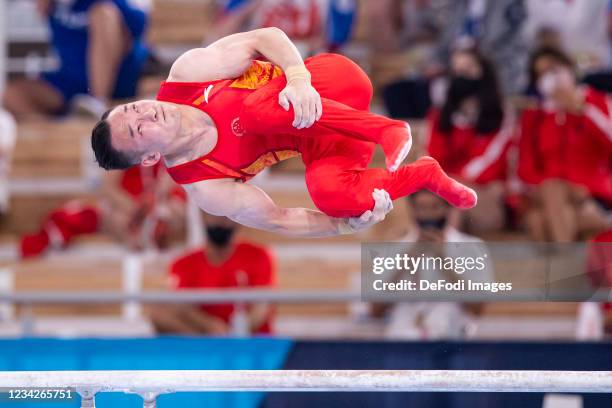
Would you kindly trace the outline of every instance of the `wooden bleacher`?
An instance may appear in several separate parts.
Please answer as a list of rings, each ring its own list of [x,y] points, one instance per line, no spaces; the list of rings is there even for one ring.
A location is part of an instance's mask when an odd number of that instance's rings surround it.
[[[62,181],[75,182],[85,182],[85,166],[93,164],[83,162],[92,158],[84,155],[84,150],[89,142],[89,137],[94,121],[76,118],[69,118],[61,120],[47,120],[41,119],[19,122],[18,127],[18,136],[13,158],[11,177],[12,182],[17,185],[25,183],[30,185],[29,191],[18,192],[11,195],[11,211],[3,221],[1,230],[5,234],[19,234],[37,229],[40,221],[50,210],[67,201],[76,198],[90,198],[92,192],[84,190],[76,193],[72,191],[64,191],[37,193],[38,190]]]

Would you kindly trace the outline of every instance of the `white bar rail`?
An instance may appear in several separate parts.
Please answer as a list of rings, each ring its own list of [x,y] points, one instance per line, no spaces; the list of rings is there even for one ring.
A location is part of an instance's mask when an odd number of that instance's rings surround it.
[[[155,407],[157,395],[174,392],[249,391],[276,392],[499,392],[612,393],[612,371],[499,371],[477,370],[229,370],[189,370],[151,371],[42,371],[0,372],[0,390],[36,388],[58,389],[72,388],[81,395],[81,407],[95,407],[95,394],[102,392],[123,392],[139,394],[143,399],[143,407]]]
[[[144,393],[232,391],[313,392],[371,392],[375,391],[416,392],[561,392],[584,393],[612,393],[612,371],[528,371],[452,370],[160,370],[139,371],[0,371],[0,388],[74,388],[96,392],[114,392],[118,391]]]

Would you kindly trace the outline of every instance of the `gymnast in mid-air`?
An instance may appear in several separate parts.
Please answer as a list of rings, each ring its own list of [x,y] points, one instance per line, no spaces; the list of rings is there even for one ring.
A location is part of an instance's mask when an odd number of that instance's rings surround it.
[[[164,159],[169,174],[205,212],[226,217],[247,226],[288,235],[317,237],[356,232],[383,220],[393,206],[391,201],[423,189],[430,190],[456,207],[466,209],[476,205],[477,199],[474,191],[447,176],[433,157],[423,157],[408,165],[401,164],[410,150],[412,139],[408,124],[368,112],[373,90],[368,77],[354,62],[340,55],[322,54],[303,61],[296,48],[280,29],[265,28],[224,37],[206,48],[191,49],[174,62],[167,80],[162,83],[156,100],[142,100],[117,106],[105,114],[92,131],[92,147],[99,165],[106,169],[124,169],[137,164],[151,166]],[[304,165],[307,190],[319,211],[303,208],[280,208],[262,189],[246,182],[265,168],[300,154]],[[376,144],[381,146],[386,158],[386,169],[368,169]],[[257,60],[262,55],[267,61]]]

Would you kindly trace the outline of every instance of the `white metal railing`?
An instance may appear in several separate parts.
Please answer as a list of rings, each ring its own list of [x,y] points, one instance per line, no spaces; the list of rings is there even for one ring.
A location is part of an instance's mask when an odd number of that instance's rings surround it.
[[[34,332],[34,324],[35,318],[32,312],[32,306],[42,304],[46,305],[63,304],[105,304],[114,303],[123,305],[122,315],[125,320],[137,320],[140,316],[141,304],[233,304],[237,306],[236,313],[244,313],[244,309],[241,305],[252,303],[316,304],[323,303],[338,303],[357,302],[361,301],[361,293],[357,291],[341,290],[294,290],[260,289],[253,288],[245,289],[204,289],[169,291],[153,291],[139,292],[125,286],[123,292],[109,291],[96,291],[72,292],[68,291],[36,292],[0,292],[0,305],[18,305],[22,306],[20,320],[22,335],[28,336]],[[240,336],[240,331],[237,326],[232,328],[233,335]],[[238,314],[234,316],[239,322],[242,316]],[[140,271],[134,271],[134,275],[140,275]]]
[[[204,370],[149,371],[52,371],[0,372],[0,389],[44,388],[49,389],[75,389],[81,396],[81,407],[95,407],[95,394],[103,392],[124,392],[141,394],[145,407],[154,407],[157,395],[176,392],[247,391],[283,392],[561,392],[584,393],[612,393],[612,371],[500,371],[478,370]]]
[[[340,303],[361,301],[361,293],[357,291],[343,290],[287,290],[251,288],[247,289],[186,289],[173,292],[167,291],[126,292],[106,291],[64,291],[0,293],[0,303],[10,303],[22,305],[49,304],[73,304],[128,303],[132,302],[145,303],[176,303],[209,304],[240,303],[254,303],[258,302],[273,303]]]

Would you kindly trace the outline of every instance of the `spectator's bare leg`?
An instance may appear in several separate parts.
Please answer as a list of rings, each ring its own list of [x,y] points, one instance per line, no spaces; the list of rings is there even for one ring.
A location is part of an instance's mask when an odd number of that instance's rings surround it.
[[[209,44],[223,37],[245,30],[249,22],[259,7],[261,6],[262,0],[250,0],[250,1],[229,13],[225,14],[220,6],[218,10],[215,10],[216,17],[214,26],[204,34],[204,44]]]
[[[59,113],[63,106],[64,102],[62,95],[53,87],[42,80],[19,79],[8,83],[4,93],[2,103],[5,109],[17,117],[22,117],[34,115],[50,115]]]
[[[480,234],[490,232],[500,231],[504,227],[505,221],[504,203],[503,201],[504,189],[502,183],[492,183],[486,186],[470,186],[476,190],[478,197],[478,203],[477,207],[461,213],[463,217],[463,224],[468,232],[474,234]]]
[[[119,10],[112,2],[101,2],[91,8],[89,15],[90,24],[89,29],[88,65],[91,94],[101,100],[106,101],[112,96],[120,64],[131,46],[132,41]]]
[[[183,306],[180,308],[183,320],[188,323],[201,333],[204,333],[214,335],[223,335],[228,333],[228,328],[227,324],[217,317],[208,314],[193,306]]]
[[[612,227],[612,226],[604,210],[597,205],[593,200],[586,200],[578,209],[578,230],[582,233],[596,233],[608,228]]]
[[[560,243],[574,241],[577,233],[577,227],[576,212],[571,200],[569,188],[566,182],[559,180],[547,180],[541,184],[539,192],[546,224],[551,237],[552,241]]]
[[[183,319],[177,308],[169,305],[161,305],[152,307],[149,312],[149,316],[157,334],[199,334],[203,333]]]
[[[399,47],[398,36],[398,26],[402,24],[398,20],[401,15],[401,3],[396,0],[378,0],[376,1],[367,1],[362,3],[366,10],[365,14],[367,15],[369,26],[369,36],[371,40],[373,48],[376,52],[390,52],[397,51]]]
[[[101,205],[102,213],[102,221],[101,228],[102,232],[108,234],[118,241],[122,242],[131,247],[132,245],[131,239],[128,229],[132,214],[118,207],[107,202],[105,202]]]
[[[545,224],[544,215],[541,209],[535,207],[528,210],[525,217],[527,230],[531,239],[535,241],[542,242],[547,240],[547,237]]]

